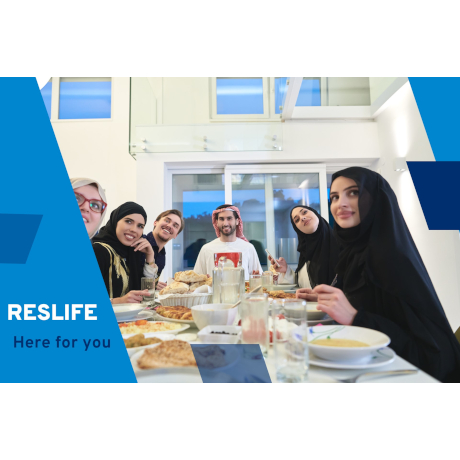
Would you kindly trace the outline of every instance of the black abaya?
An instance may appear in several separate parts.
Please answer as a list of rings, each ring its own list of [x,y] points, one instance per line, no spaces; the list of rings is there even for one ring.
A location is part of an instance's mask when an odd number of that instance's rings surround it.
[[[298,267],[295,274],[297,274],[304,266],[308,262],[307,268],[312,288],[321,284],[331,284],[336,276],[336,265],[338,261],[339,253],[339,249],[332,230],[327,221],[312,208],[305,206],[295,206],[291,211],[291,223],[298,236],[298,246],[297,250],[300,254]],[[292,211],[297,208],[304,208],[314,213],[319,218],[319,224],[317,230],[311,234],[306,234],[298,229],[292,218]]]
[[[109,295],[113,298],[121,297],[131,291],[141,289],[141,279],[143,275],[143,262],[145,259],[141,252],[135,252],[133,247],[123,245],[118,239],[116,235],[116,228],[119,221],[125,217],[132,214],[139,214],[143,216],[146,224],[147,216],[143,207],[133,202],[127,202],[112,212],[107,223],[93,239],[93,248]]]
[[[395,194],[386,180],[377,173],[363,168],[353,167],[333,174],[331,190],[335,179],[342,176],[354,180],[359,187],[359,208],[361,223],[356,228],[344,229],[336,225],[333,231],[342,250],[336,270],[343,281],[343,290],[350,303],[358,312],[354,319],[353,325],[379,330],[391,338],[390,347],[400,356],[441,381],[460,381],[460,346],[453,333],[432,283],[400,210]]]

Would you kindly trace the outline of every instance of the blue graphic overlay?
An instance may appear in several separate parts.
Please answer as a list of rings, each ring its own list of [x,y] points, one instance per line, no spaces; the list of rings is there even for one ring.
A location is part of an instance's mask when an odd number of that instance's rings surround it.
[[[453,78],[411,77],[409,80],[435,157],[436,161],[460,161],[460,147],[458,141],[458,107],[460,104],[460,78]]]
[[[42,217],[42,215],[0,214],[0,264],[25,264],[27,260],[38,230]],[[21,242],[21,244],[10,244],[13,239]]]
[[[203,383],[272,383],[259,345],[234,345],[224,344],[214,345],[192,344],[192,348]]]
[[[1,217],[0,250],[3,258],[0,267],[0,350],[0,382],[136,382],[130,362],[70,183],[38,85],[35,78],[0,78],[0,91],[3,96],[0,108],[0,139],[3,150],[0,156],[0,169],[2,173],[0,211]],[[25,128],[31,141],[30,145],[20,150],[10,148],[11,140],[23,138]]]
[[[460,230],[460,215],[453,203],[454,198],[458,192],[458,177],[460,177],[460,162],[454,161],[435,162],[407,162],[428,227],[431,230]]]

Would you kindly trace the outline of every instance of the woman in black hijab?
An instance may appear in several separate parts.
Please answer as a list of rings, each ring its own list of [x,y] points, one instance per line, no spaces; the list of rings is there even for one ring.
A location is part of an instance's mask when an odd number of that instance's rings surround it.
[[[341,249],[337,270],[338,276],[342,281],[343,291],[326,285],[317,286],[313,291],[318,294],[319,308],[341,324],[365,327],[383,332],[391,338],[391,347],[400,356],[441,381],[460,382],[460,346],[453,333],[425,267],[400,210],[395,194],[386,180],[377,173],[363,168],[352,167],[333,174],[330,197],[332,214],[336,222],[334,232]]]
[[[148,291],[141,291],[141,276],[155,278],[157,270],[154,259],[154,252],[148,240],[142,237],[144,228],[147,220],[147,216],[143,207],[133,202],[127,202],[112,212],[108,222],[93,239],[93,248],[108,292],[111,299],[112,304],[123,303],[140,303],[144,295],[149,295]],[[145,254],[145,264],[141,254]]]
[[[280,258],[278,261],[281,266],[275,269],[284,275],[281,282],[295,283],[299,285],[301,289],[297,291],[297,297],[309,300],[315,300],[316,296],[311,297],[311,289],[318,285],[333,283],[336,273],[335,269],[339,256],[339,249],[331,228],[326,220],[320,216],[316,210],[307,206],[296,206],[291,211],[290,215],[291,219],[291,223],[298,236],[298,247],[297,249],[300,254],[298,266],[295,273],[297,280],[295,280],[294,274],[287,264],[284,258]],[[276,263],[271,259],[272,265]]]

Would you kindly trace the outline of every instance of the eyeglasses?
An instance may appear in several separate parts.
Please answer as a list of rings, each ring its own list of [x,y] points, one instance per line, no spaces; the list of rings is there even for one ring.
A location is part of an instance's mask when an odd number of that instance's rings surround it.
[[[90,208],[93,212],[98,213],[103,213],[107,205],[104,201],[100,200],[92,199],[91,200],[87,199],[82,195],[76,192],[74,192],[77,200],[78,205],[81,206],[86,202],[89,202]]]

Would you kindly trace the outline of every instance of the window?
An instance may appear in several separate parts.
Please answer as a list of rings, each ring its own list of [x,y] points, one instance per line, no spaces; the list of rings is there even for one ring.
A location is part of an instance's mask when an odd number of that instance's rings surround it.
[[[59,91],[59,119],[104,119],[111,118],[111,89],[112,85],[111,78],[107,77],[93,77],[89,78],[71,77],[61,77]]]
[[[297,99],[296,106],[321,106],[321,77],[304,77],[299,94]],[[281,114],[288,86],[286,83],[289,77],[275,77],[275,114]]]
[[[211,118],[228,120],[235,119],[269,118],[268,89],[268,78],[264,77],[217,77],[211,79],[212,97],[212,111]]]
[[[49,80],[49,81],[41,90],[42,97],[48,114],[49,118],[51,118],[51,106],[52,86],[52,79]]]

